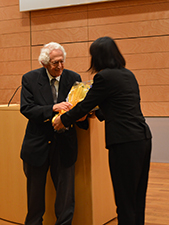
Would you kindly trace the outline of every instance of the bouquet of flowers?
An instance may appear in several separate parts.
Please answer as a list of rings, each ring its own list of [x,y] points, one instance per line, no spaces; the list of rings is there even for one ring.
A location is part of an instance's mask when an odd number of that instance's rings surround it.
[[[71,106],[72,109],[76,104],[84,99],[87,93],[91,87],[92,85],[92,81],[88,81],[86,82],[75,82],[75,83],[72,87],[68,95],[67,100],[68,102],[72,104],[72,108]],[[61,115],[65,113],[67,111],[61,110],[60,112],[53,117],[52,122],[53,123],[56,117]]]

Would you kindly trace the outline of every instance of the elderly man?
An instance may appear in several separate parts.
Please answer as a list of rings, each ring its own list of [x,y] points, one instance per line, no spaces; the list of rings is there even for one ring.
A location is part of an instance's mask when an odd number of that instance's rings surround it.
[[[64,69],[64,64],[66,56],[66,53],[63,47],[59,43],[51,42],[43,47],[39,57],[39,61],[43,67],[29,72],[24,75],[22,79],[21,104],[20,112],[28,119],[28,122],[21,150],[21,156],[23,163],[24,172],[27,178],[28,211],[25,222],[26,225],[41,225],[43,220],[43,215],[45,211],[45,188],[47,171],[50,169],[51,176],[56,190],[55,212],[57,220],[55,225],[71,225],[74,211],[74,167],[77,157],[77,140],[75,127],[71,126],[62,133],[58,133],[54,131],[51,121],[53,117],[58,111],[63,110],[68,111],[70,108],[70,103],[66,102],[66,98],[73,84],[77,81],[81,81],[80,75],[70,70]],[[84,129],[88,129],[88,122],[87,119],[85,121],[77,122],[78,126]]]

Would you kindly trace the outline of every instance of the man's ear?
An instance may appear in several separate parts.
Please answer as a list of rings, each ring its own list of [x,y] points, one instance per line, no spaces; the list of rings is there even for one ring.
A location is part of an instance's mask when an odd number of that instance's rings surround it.
[[[47,69],[47,65],[45,65],[45,64],[41,62],[41,63],[45,69],[46,67]]]

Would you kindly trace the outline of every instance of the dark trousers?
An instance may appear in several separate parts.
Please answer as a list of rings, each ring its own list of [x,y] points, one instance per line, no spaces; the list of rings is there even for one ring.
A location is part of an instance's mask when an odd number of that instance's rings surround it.
[[[151,148],[151,139],[147,139],[149,140],[145,140],[139,141],[112,145],[109,149],[109,163],[112,181],[114,187],[115,199],[117,207],[118,221],[118,225],[144,225],[145,215],[145,206],[148,178],[150,162]]]
[[[28,164],[24,162],[24,171],[27,178],[27,191],[28,211],[25,222],[25,225],[42,225],[43,217],[45,210],[45,191],[46,177],[49,167],[51,175],[56,191],[55,209],[55,213],[57,218],[55,225],[70,225],[73,217],[74,209],[74,173],[74,165],[68,168],[66,168],[61,164],[59,155],[57,149],[53,146],[50,152],[49,157],[43,165],[39,167],[35,167]]]

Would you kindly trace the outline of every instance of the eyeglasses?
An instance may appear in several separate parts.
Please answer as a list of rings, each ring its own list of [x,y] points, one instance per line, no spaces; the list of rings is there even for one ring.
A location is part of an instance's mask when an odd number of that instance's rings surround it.
[[[50,61],[49,63],[54,66],[58,66],[60,62],[62,64],[65,62],[62,60],[58,60],[60,61],[52,61],[54,62]]]

